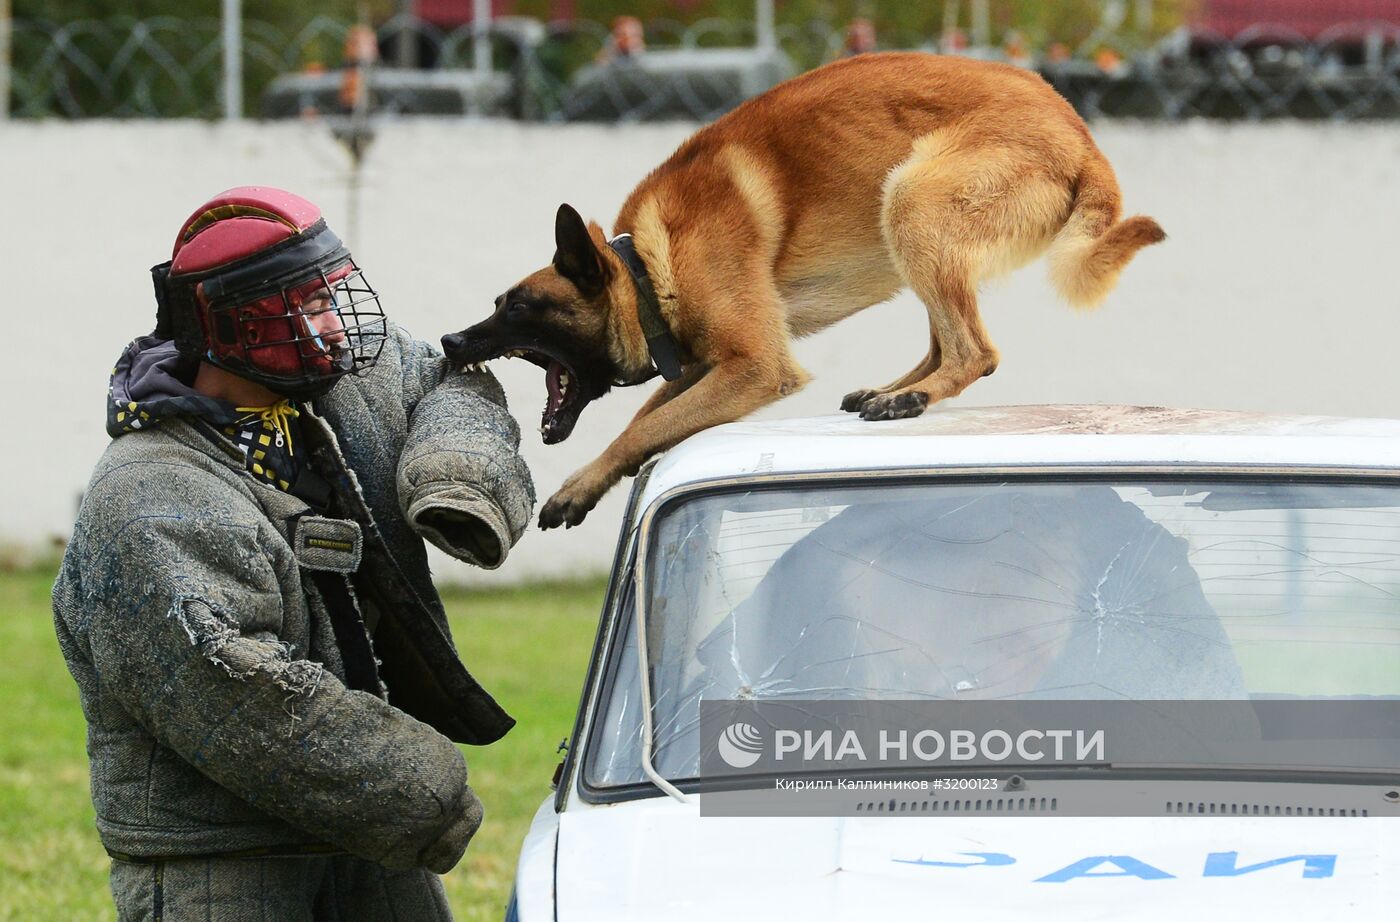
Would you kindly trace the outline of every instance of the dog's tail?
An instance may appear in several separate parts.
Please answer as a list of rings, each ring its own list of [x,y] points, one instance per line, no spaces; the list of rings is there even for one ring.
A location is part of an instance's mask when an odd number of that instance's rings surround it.
[[[1051,245],[1049,259],[1051,281],[1071,305],[1083,309],[1095,308],[1114,287],[1122,270],[1139,248],[1163,241],[1167,235],[1156,221],[1147,216],[1135,216],[1119,221],[1121,210],[1120,192],[1111,167],[1099,151],[1093,149],[1081,172],[1075,190],[1071,213]]]

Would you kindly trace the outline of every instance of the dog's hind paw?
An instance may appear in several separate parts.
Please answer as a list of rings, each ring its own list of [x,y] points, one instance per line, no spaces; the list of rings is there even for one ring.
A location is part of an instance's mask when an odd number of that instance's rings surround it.
[[[907,391],[873,397],[862,405],[860,413],[862,419],[870,421],[915,417],[921,415],[929,401],[929,395],[920,391]]]
[[[863,389],[846,394],[841,403],[841,410],[847,412],[859,412],[863,405],[878,395],[877,390]]]

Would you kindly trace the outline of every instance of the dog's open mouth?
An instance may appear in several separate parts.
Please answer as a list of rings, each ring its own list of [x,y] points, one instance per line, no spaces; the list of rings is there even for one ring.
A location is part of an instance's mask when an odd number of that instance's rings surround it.
[[[576,371],[563,359],[554,355],[531,349],[512,349],[492,358],[469,364],[465,368],[481,369],[486,362],[499,358],[522,358],[545,370],[547,395],[541,419],[540,431],[544,444],[554,444],[564,440],[570,435],[582,408],[588,401],[584,396],[582,383]]]

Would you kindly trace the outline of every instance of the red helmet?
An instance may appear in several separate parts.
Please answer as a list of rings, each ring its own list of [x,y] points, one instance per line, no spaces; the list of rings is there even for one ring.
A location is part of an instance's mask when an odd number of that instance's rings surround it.
[[[315,205],[289,192],[268,187],[239,187],[222,193],[198,208],[182,226],[169,262],[152,268],[159,308],[156,335],[174,339],[181,353],[209,362],[288,397],[305,400],[324,394],[340,377],[371,366],[377,358],[387,334],[386,322],[376,294]]]

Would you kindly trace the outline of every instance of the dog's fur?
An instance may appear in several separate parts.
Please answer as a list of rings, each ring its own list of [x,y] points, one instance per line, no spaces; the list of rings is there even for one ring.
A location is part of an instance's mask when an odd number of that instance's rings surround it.
[[[620,476],[633,474],[648,457],[705,428],[735,419],[801,388],[809,377],[790,354],[791,337],[810,334],[910,287],[929,310],[929,352],[915,368],[883,387],[854,391],[841,404],[869,421],[914,416],[996,369],[999,357],[977,313],[976,289],[980,281],[1018,267],[1049,249],[1051,280],[1071,305],[1093,307],[1106,296],[1137,249],[1165,238],[1157,222],[1142,216],[1120,220],[1120,193],[1112,170],[1072,108],[1037,75],[1015,67],[918,53],[890,53],[849,58],[783,83],[697,132],[631,193],[613,228],[631,234],[657,293],[665,321],[682,348],[683,375],[661,385],[602,456],[570,477],[541,510],[540,527],[577,524]],[[635,384],[654,375],[638,319],[635,283],[596,222],[587,225],[566,204],[557,214],[555,260],[502,295],[490,320],[443,339],[449,355],[465,365],[515,350],[570,380],[542,429],[548,443],[566,438],[584,405],[616,384]]]

